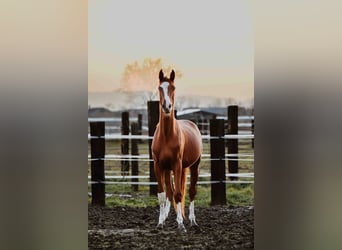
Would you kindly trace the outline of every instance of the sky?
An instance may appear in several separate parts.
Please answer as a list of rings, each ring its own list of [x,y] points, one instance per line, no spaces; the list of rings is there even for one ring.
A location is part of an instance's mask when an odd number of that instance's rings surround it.
[[[182,77],[175,80],[178,94],[222,97],[227,98],[231,97],[241,100],[252,99],[254,95],[254,43],[252,7],[250,1],[191,1],[156,1],[152,0],[138,1],[101,1],[89,0],[88,5],[88,92],[108,92],[120,88],[122,76],[126,65],[135,62],[142,63],[145,58],[161,58],[165,67],[170,66],[182,72]]]

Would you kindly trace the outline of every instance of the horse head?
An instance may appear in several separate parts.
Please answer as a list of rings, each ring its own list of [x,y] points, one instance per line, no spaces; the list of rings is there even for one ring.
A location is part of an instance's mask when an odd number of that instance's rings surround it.
[[[163,72],[164,71],[160,70],[159,75],[159,87],[160,105],[162,106],[162,110],[165,114],[169,115],[174,107],[174,99],[175,85],[174,86],[175,73],[173,69],[170,75],[170,78],[165,77]]]

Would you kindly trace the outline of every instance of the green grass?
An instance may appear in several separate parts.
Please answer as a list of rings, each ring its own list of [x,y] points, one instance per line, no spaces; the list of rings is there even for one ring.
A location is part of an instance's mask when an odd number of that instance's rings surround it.
[[[238,205],[242,206],[249,205],[254,205],[254,184],[229,184],[229,185],[226,191],[227,195],[227,203],[231,205]]]
[[[112,198],[112,197],[107,199],[106,201],[106,205],[110,207],[113,206],[126,206],[139,207],[156,206],[158,205],[158,201],[156,197],[150,196],[145,194],[139,196],[135,195],[129,198],[124,198],[116,197]]]
[[[149,186],[140,185],[138,193],[131,190],[131,185],[121,184],[123,185],[106,185],[106,193],[113,195],[106,198],[106,206],[132,206],[136,207],[157,206],[158,202],[157,196],[149,196]],[[236,184],[226,183],[226,196],[228,205],[240,205],[242,206],[254,204],[254,184]],[[211,198],[211,189],[210,185],[197,185],[197,194],[195,200],[196,206],[210,206]],[[121,164],[120,161],[105,161],[105,171],[115,171],[111,173],[107,173],[107,175],[120,175]],[[119,140],[114,141],[106,141],[106,154],[121,154],[121,145]],[[254,172],[254,162],[241,162],[239,164],[239,172]],[[249,140],[247,143],[239,143],[239,153],[254,153]],[[139,162],[139,175],[149,175],[149,162]],[[210,161],[202,161],[200,165],[200,173],[210,173]],[[148,144],[146,140],[143,143],[138,145],[140,154],[148,154]],[[203,153],[210,153],[210,143],[204,143],[203,148]],[[188,195],[188,184],[186,194],[186,207],[189,204]],[[210,178],[201,177],[199,181],[208,181]],[[90,175],[90,162],[88,162],[88,175]],[[228,162],[226,162],[226,174],[228,171]],[[90,155],[90,146],[88,143],[88,152]],[[90,184],[87,191],[91,192]],[[91,198],[89,198],[89,205],[91,202]],[[143,181],[148,181],[148,179],[144,179]]]
[[[106,185],[106,193],[112,194],[112,196],[106,198],[106,206],[131,206],[135,207],[158,206],[158,201],[157,196],[149,196],[149,186],[139,186],[139,191],[135,192],[131,191],[131,185]],[[226,193],[227,205],[241,205],[239,206],[254,205],[254,184],[226,184]],[[197,206],[207,207],[210,206],[211,198],[211,194],[210,185],[197,185],[197,194],[195,200],[196,207]],[[188,191],[187,189],[186,198],[186,205],[189,205]],[[89,205],[91,202],[91,198],[89,198]]]

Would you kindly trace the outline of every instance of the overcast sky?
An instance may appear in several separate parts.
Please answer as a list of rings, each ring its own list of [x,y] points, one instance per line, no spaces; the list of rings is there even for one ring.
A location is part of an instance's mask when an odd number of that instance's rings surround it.
[[[183,73],[183,77],[176,80],[177,94],[209,95],[223,97],[231,97],[239,99],[249,99],[254,97],[254,47],[252,14],[250,1],[154,1],[150,0],[140,1],[89,1],[88,10],[89,18],[88,41],[89,55],[89,92],[96,92],[111,91],[120,87],[120,81],[126,65],[135,61],[142,62],[144,58],[162,58],[165,67],[170,65]]]

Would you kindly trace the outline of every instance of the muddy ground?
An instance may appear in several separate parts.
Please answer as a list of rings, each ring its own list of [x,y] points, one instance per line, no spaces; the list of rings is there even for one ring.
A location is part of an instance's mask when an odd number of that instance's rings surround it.
[[[227,206],[199,207],[195,207],[196,220],[200,227],[191,227],[187,217],[184,222],[187,232],[179,232],[177,229],[176,214],[174,210],[171,211],[162,230],[156,229],[159,213],[159,207],[136,208],[130,207],[104,207],[104,208],[89,206],[88,211],[88,245],[89,249],[253,249],[254,245],[254,207],[248,207]],[[188,216],[188,207],[186,207],[186,216]]]

